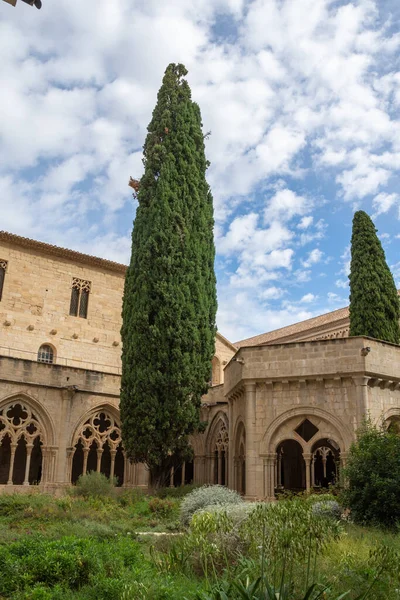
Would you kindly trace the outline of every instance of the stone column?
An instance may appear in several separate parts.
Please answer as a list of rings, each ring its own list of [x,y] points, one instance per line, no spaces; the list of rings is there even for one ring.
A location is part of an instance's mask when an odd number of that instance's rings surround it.
[[[233,435],[234,437],[233,424],[234,419],[233,414],[233,399],[228,399],[228,433],[229,437],[228,442],[228,451],[227,453],[228,457],[226,473],[226,485],[233,489],[235,488],[234,469],[233,459],[234,455],[234,442]]]
[[[303,457],[305,462],[306,482],[306,491],[310,493],[311,485],[310,481],[311,469],[312,455],[309,453],[303,453]]]
[[[219,448],[218,453],[218,484],[221,485],[222,483],[222,452]]]
[[[101,460],[103,452],[103,449],[101,448],[97,448],[97,458],[96,471],[99,472],[101,471]]]
[[[276,454],[270,453],[265,455],[263,460],[264,470],[264,497],[272,501],[275,497],[275,481],[277,460],[276,459]]]
[[[117,451],[115,449],[111,449],[110,451],[111,457],[110,475],[110,479],[112,479],[114,477],[115,465],[115,459]]]
[[[315,486],[315,466],[316,458],[315,453],[312,457],[311,462],[311,485],[313,489]]]
[[[368,385],[369,377],[361,376],[357,377],[353,377],[353,381],[355,385],[356,391],[356,400],[357,404],[356,409],[356,418],[355,429],[357,430],[361,425],[363,420],[368,413],[369,408],[369,404]]]
[[[229,487],[228,486],[229,482],[230,484],[229,475],[229,450],[228,447],[225,451],[225,486]]]
[[[234,458],[233,462],[234,468],[233,482],[233,486],[231,487],[237,491],[239,491],[239,485],[238,474],[239,468],[238,470],[239,463],[238,465],[239,462],[237,458]]]
[[[209,483],[214,484],[215,482],[215,454],[212,454],[210,457],[210,470]]]
[[[83,475],[86,474],[87,470],[87,464],[88,460],[89,448],[88,447],[84,447],[83,450],[83,472],[82,470]]]
[[[25,474],[23,484],[25,486],[29,486],[29,474],[31,458],[32,448],[33,450],[33,444],[27,444],[26,448],[27,454],[26,459]]]
[[[255,499],[257,495],[256,466],[257,460],[256,435],[256,383],[245,383],[245,422],[246,432],[246,461],[245,465],[246,471],[246,486],[245,495],[247,499]]]
[[[14,462],[17,445],[18,444],[13,443],[10,445],[11,453],[10,458],[9,473],[8,478],[7,485],[12,485],[13,483],[12,477],[13,479]]]

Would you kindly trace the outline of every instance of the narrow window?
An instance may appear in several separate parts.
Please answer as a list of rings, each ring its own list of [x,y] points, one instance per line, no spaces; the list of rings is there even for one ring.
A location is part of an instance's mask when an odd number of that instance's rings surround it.
[[[42,345],[39,349],[37,357],[37,361],[40,362],[49,364],[53,364],[54,360],[54,353],[53,348],[49,345]]]
[[[69,314],[72,316],[78,316],[82,318],[87,318],[89,295],[91,288],[91,282],[77,278],[73,278],[72,283],[70,306],[70,310]]]
[[[4,283],[5,275],[7,267],[7,261],[0,259],[0,302],[2,298],[2,296]]]

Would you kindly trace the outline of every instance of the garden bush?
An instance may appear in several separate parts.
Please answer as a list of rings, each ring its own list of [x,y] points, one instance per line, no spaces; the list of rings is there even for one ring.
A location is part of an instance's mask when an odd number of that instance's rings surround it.
[[[149,510],[153,513],[162,518],[167,518],[172,516],[174,512],[175,504],[171,500],[154,497],[149,502]]]
[[[355,522],[392,528],[400,521],[400,436],[395,432],[388,430],[383,426],[376,426],[367,420],[357,434],[357,441],[351,446],[345,473],[348,483],[342,494],[343,504],[351,509],[351,517]]]
[[[109,479],[102,473],[92,471],[79,477],[75,487],[73,489],[73,494],[87,498],[87,497],[98,498],[114,498],[116,494],[115,487],[117,482],[116,478]]]
[[[244,502],[241,496],[235,491],[220,485],[205,485],[193,491],[184,498],[181,504],[180,515],[182,524],[186,526],[190,523],[190,519],[196,511],[207,506],[216,505],[224,506],[234,504],[243,504]]]
[[[325,501],[316,502],[312,504],[312,512],[314,515],[326,518],[332,518],[336,520],[340,520],[342,514],[342,510],[338,502],[334,500],[323,500]]]

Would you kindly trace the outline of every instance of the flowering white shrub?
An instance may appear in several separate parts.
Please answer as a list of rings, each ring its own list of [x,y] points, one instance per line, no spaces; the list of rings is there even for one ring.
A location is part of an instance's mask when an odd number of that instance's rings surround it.
[[[316,516],[328,518],[332,518],[337,520],[341,519],[342,510],[338,502],[334,500],[324,500],[326,501],[315,502],[312,506],[312,514]]]
[[[194,513],[200,509],[214,505],[222,506],[244,504],[244,502],[240,495],[235,491],[220,485],[206,485],[196,489],[185,497],[182,502],[180,510],[180,518],[183,525],[188,525]]]

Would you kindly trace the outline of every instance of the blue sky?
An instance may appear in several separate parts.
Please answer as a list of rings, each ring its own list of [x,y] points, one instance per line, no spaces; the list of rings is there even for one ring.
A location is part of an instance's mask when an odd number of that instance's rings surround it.
[[[277,328],[348,304],[347,282],[352,214],[362,208],[373,217],[397,283],[400,288],[399,176],[400,160],[400,10],[395,0],[168,0],[86,0],[82,2],[44,0],[41,12],[19,1],[16,7],[0,2],[0,181],[1,229],[122,262],[129,260],[131,227],[136,207],[128,186],[129,176],[141,177],[141,150],[165,67],[170,62],[184,62],[194,97],[201,107],[205,131],[212,131],[206,147],[211,166],[208,175],[215,201],[218,293],[219,299],[218,325],[221,333],[233,341]]]

